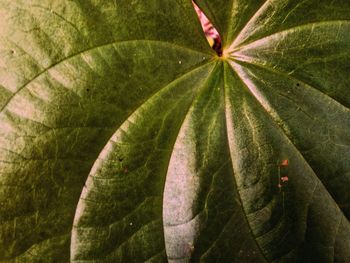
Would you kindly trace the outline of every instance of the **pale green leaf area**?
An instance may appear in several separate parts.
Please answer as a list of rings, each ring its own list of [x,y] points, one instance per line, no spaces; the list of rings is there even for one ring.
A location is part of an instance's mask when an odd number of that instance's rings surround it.
[[[0,262],[73,262],[80,263],[143,262],[156,263],[161,262],[314,263],[347,263],[350,259],[350,3],[345,0],[202,0],[195,1],[218,30],[223,42],[223,56],[219,57],[209,46],[190,0],[0,0]]]

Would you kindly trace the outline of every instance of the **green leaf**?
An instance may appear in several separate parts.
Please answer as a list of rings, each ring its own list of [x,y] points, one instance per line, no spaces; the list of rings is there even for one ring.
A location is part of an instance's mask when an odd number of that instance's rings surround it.
[[[195,1],[217,28],[223,40],[223,57],[218,57],[208,45],[190,0],[148,1],[95,0],[53,1],[0,0],[0,262],[301,262],[347,262],[350,257],[350,92],[350,5],[347,1],[307,0],[273,0],[261,1],[239,0],[201,0]]]

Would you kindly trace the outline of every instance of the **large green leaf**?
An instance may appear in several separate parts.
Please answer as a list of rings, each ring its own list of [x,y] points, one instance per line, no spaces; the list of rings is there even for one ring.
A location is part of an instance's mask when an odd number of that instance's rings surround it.
[[[350,255],[350,76],[350,2],[341,0],[255,0],[201,0],[195,1],[213,22],[222,36],[224,51],[220,58],[208,45],[190,0],[150,0],[146,1],[98,0],[49,1],[29,0],[0,0],[0,261],[5,262],[244,262],[348,262]]]

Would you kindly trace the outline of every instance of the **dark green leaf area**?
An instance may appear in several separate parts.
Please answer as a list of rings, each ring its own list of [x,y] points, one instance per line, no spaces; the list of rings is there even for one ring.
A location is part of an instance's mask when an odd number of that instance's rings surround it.
[[[201,262],[348,263],[350,256],[350,88],[350,2],[339,0],[200,0],[196,1],[218,30],[223,41],[223,54],[219,58],[208,44],[190,0],[69,0],[55,1],[33,0],[0,0],[0,262],[74,262],[78,263],[119,262]]]
[[[230,99],[228,105],[228,122],[229,140],[234,172],[242,204],[245,210],[249,224],[260,248],[269,261],[286,262],[304,262],[305,258],[312,259],[313,249],[318,248],[318,256],[326,262],[331,258],[337,258],[341,260],[348,256],[349,241],[343,238],[338,229],[350,233],[348,221],[318,177],[289,139],[263,107],[260,94],[253,87],[251,82],[243,84],[242,80],[247,80],[242,73],[245,69],[233,64],[239,75],[231,74],[231,68],[226,76],[227,95]],[[288,160],[288,180],[281,185],[280,163],[284,160]],[[242,85],[238,90],[233,84]],[[337,251],[336,256],[333,252],[333,248]],[[324,247],[332,247],[329,251]],[[255,94],[255,98],[250,94]]]
[[[349,191],[346,189],[350,182],[348,176],[350,169],[350,163],[348,159],[350,155],[349,139],[350,137],[350,118],[349,109],[340,104],[328,96],[311,86],[299,81],[299,80],[274,71],[256,66],[250,66],[245,63],[246,67],[242,68],[242,74],[251,81],[250,84],[256,88],[260,96],[260,103],[273,119],[283,130],[314,171],[338,204],[348,219],[350,215],[348,204],[350,200]]]
[[[203,77],[212,71],[212,65],[208,64],[191,72],[172,83],[164,89],[153,96],[132,114],[128,118],[113,136],[100,155],[93,167],[79,203],[74,224],[72,245],[73,261],[86,260],[101,258],[106,262],[115,261],[125,262],[137,257],[145,261],[159,253],[164,254],[162,216],[162,195],[167,165],[176,136],[184,117],[196,94],[203,84]],[[150,246],[142,245],[146,238]],[[140,242],[140,246],[135,246],[135,242]],[[156,239],[157,243],[151,242]]]
[[[251,63],[268,69],[273,70],[294,78],[299,81],[299,85],[303,83],[307,84],[327,95],[349,108],[350,104],[350,90],[347,88],[350,84],[349,80],[345,75],[349,70],[350,50],[350,37],[348,32],[350,31],[350,24],[348,20],[338,20],[334,21],[324,21],[307,24],[275,33],[238,49],[234,54],[237,59]]]
[[[137,108],[160,90],[187,72],[191,72],[196,67],[206,63],[204,54],[181,47],[175,47],[179,52],[165,54],[163,50],[172,44],[154,41],[132,41],[113,44],[93,49],[69,58],[44,72],[21,89],[3,108],[0,119],[5,128],[1,130],[1,169],[3,190],[1,196],[2,203],[1,212],[3,239],[1,247],[5,249],[3,258],[10,258],[24,252],[35,244],[43,248],[35,248],[40,251],[48,246],[56,246],[50,242],[56,242],[59,247],[61,240],[53,237],[60,235],[69,235],[76,205],[69,205],[77,202],[88,173],[102,148],[118,126]],[[156,74],[160,69],[164,70],[163,74]],[[27,111],[23,111],[21,105],[25,105]]]

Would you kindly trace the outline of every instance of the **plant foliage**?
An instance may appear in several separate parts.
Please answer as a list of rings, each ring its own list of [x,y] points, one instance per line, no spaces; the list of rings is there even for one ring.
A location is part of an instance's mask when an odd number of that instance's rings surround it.
[[[216,27],[222,38],[223,56],[219,56],[209,46],[190,0],[0,0],[0,262],[13,262],[221,262],[350,262],[350,242],[350,0],[201,0],[195,1]]]

